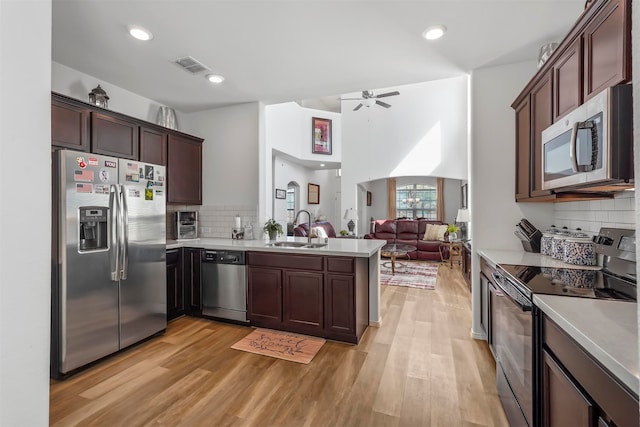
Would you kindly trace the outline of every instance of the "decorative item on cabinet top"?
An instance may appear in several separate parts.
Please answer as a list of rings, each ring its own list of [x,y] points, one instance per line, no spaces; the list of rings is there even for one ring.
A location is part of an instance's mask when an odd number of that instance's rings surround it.
[[[99,85],[95,88],[88,94],[90,103],[103,108],[108,108],[108,102],[109,98],[104,90]]]
[[[157,124],[173,130],[178,130],[178,126],[177,121],[175,110],[172,108],[164,106],[161,106],[158,111],[156,119]]]

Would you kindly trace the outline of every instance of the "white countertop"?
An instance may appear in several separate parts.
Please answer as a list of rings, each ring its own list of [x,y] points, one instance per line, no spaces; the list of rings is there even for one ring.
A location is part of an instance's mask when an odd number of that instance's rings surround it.
[[[533,298],[534,303],[598,361],[630,389],[639,394],[640,379],[638,349],[638,322],[637,303],[623,301],[605,300],[551,295],[535,294]],[[497,250],[482,250],[478,253],[492,264],[509,264],[561,268],[600,269],[600,266],[586,267],[567,264],[544,255],[519,251]]]
[[[385,240],[363,239],[335,238],[329,238],[327,246],[319,248],[292,248],[269,246],[265,246],[270,242],[262,239],[256,240],[238,240],[219,238],[201,238],[190,240],[167,240],[167,249],[171,249],[183,247],[189,247],[207,249],[248,251],[280,252],[287,253],[364,257],[369,257],[377,252],[387,243]],[[306,237],[285,237],[275,240],[278,242],[282,241],[295,242],[309,242]],[[313,243],[317,243],[318,239],[313,239]]]
[[[540,254],[521,251],[498,250],[488,249],[479,251],[480,256],[481,256],[495,264],[507,264],[531,266],[561,268],[567,268],[589,270],[600,270],[602,266],[582,266],[564,263],[549,256]]]
[[[624,384],[638,395],[640,380],[638,349],[638,324],[637,303],[621,301],[588,299],[549,295],[534,295],[533,302],[537,306],[584,348],[598,361]]]

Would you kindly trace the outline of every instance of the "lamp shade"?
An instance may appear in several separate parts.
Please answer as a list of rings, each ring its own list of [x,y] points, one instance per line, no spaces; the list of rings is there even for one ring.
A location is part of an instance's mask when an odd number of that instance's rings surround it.
[[[470,222],[470,214],[468,209],[459,209],[457,213],[456,220],[456,222]]]
[[[347,220],[357,220],[359,219],[357,213],[358,212],[354,209],[350,208],[345,211],[344,219]]]

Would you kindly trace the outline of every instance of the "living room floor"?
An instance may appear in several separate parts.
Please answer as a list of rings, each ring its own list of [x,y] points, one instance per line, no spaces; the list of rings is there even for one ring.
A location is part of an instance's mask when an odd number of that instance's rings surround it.
[[[169,324],[166,334],[106,360],[62,382],[51,381],[50,425],[159,425],[212,426],[504,426],[508,424],[498,398],[495,383],[495,365],[486,342],[470,339],[471,312],[469,291],[459,269],[443,265],[439,268],[436,290],[429,290],[383,285],[381,298],[382,326],[369,328],[358,346],[327,341],[310,364],[306,365],[234,350],[229,347],[250,332],[250,328],[188,317],[179,318]]]

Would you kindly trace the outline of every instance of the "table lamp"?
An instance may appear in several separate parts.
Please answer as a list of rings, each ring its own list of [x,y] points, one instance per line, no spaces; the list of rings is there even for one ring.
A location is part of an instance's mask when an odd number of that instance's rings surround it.
[[[458,209],[457,215],[456,218],[456,223],[461,223],[460,230],[460,238],[463,239],[467,239],[467,234],[466,223],[470,222],[470,214],[468,209]]]
[[[349,234],[354,234],[354,229],[355,225],[354,220],[356,221],[359,219],[357,213],[358,212],[354,209],[350,208],[345,211],[344,219],[349,221],[347,224],[349,230]]]

